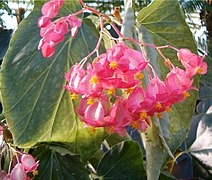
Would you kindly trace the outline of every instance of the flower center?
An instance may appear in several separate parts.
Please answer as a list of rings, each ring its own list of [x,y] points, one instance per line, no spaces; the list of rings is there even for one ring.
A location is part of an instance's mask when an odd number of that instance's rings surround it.
[[[147,118],[147,113],[145,112],[141,112],[140,114],[140,118],[143,119]]]
[[[73,100],[77,99],[77,94],[73,93],[71,96],[71,100],[72,98]]]
[[[182,94],[184,98],[186,98],[190,96],[189,92],[185,91],[186,92],[182,92],[184,93]]]
[[[113,88],[108,90],[107,89],[107,93],[110,95],[115,94],[115,89]]]
[[[118,65],[117,62],[111,62],[109,65],[110,69],[114,69],[113,70],[117,69]]]
[[[138,73],[135,75],[135,79],[140,80],[144,78],[144,75],[142,73]]]
[[[90,80],[89,81],[90,83],[97,84],[99,81],[97,77],[96,76],[92,76]]]
[[[197,71],[198,74],[202,74],[203,70],[202,68],[198,68]]]
[[[134,88],[129,88],[125,90],[125,93],[130,94],[133,92]]]
[[[88,100],[87,98],[87,104],[90,105],[94,104],[94,99],[93,98],[89,98]]]
[[[139,123],[137,121],[133,121],[132,126],[133,129],[138,129],[139,127]]]
[[[165,109],[166,112],[170,113],[171,111],[171,109],[168,105]]]
[[[158,110],[160,110],[162,107],[161,103],[159,102],[158,101],[155,105],[155,108]]]
[[[161,113],[157,113],[156,116],[158,118],[162,118],[163,116],[163,114]]]

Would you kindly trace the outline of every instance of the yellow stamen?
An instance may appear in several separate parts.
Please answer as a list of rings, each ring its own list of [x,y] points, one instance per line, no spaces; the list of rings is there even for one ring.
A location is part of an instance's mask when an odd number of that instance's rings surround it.
[[[38,170],[35,170],[32,172],[34,176],[38,175]]]
[[[135,75],[135,79],[140,80],[144,78],[144,75],[142,73],[138,73]]]
[[[166,112],[169,113],[171,112],[171,109],[168,105],[165,109]]]
[[[130,94],[133,92],[134,88],[129,88],[125,90],[125,93]]]
[[[112,125],[110,128],[109,126],[108,132],[109,134],[113,134],[114,132],[114,127]]]
[[[97,84],[99,81],[97,77],[96,76],[92,76],[90,80],[89,81],[90,83]]]
[[[95,59],[94,57],[93,64],[94,64],[100,60],[100,57],[96,57]]]
[[[186,92],[183,92],[182,96],[183,95],[185,99],[190,96],[189,92],[185,91]]]
[[[89,98],[88,100],[87,98],[87,104],[90,105],[94,104],[94,99],[93,98]]]
[[[119,65],[115,62],[111,62],[109,65],[111,70],[112,69],[115,70],[118,66]]]
[[[71,96],[71,100],[72,98],[73,100],[77,99],[78,95],[77,97],[77,94],[73,93]]]
[[[141,112],[140,114],[140,118],[143,119],[147,118],[147,113],[145,112]]]
[[[91,133],[96,133],[96,128],[95,127],[91,127],[90,130]]]
[[[113,88],[108,90],[107,89],[107,93],[110,95],[115,94],[115,89]]]
[[[161,103],[159,102],[158,101],[155,105],[155,108],[158,110],[160,110],[162,107]]]
[[[139,127],[139,123],[137,121],[133,121],[132,126],[133,129],[138,129]]]
[[[156,116],[158,118],[163,118],[163,114],[161,113],[157,113]]]
[[[203,70],[202,68],[198,68],[197,70],[197,74],[202,74]]]

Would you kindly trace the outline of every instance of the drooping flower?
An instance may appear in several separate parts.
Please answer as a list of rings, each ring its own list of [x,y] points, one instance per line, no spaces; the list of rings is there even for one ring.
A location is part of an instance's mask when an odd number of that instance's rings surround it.
[[[192,87],[193,80],[190,79],[187,75],[185,71],[177,67],[175,68],[174,68],[168,73],[164,82],[168,90],[170,95],[170,99],[169,100],[172,104],[178,102],[183,101],[187,96],[188,92]]]
[[[43,5],[41,10],[44,17],[45,16],[51,18],[53,18],[57,16],[58,12],[64,1],[65,0],[53,0],[51,1],[50,1],[46,3]]]
[[[86,98],[82,98],[78,107],[77,112],[79,113],[80,117],[81,120],[86,123],[86,125],[92,126],[95,127],[103,127],[114,124],[113,123],[108,117],[110,112],[110,104],[109,100],[107,96],[102,96],[102,97],[95,100],[96,99]]]
[[[16,164],[14,168],[12,170],[10,174],[10,179],[13,180],[26,180],[27,176],[26,172],[23,165],[21,163],[17,163],[19,164]]]
[[[21,157],[21,162],[23,166],[27,172],[32,172],[36,170],[38,166],[38,162],[36,162],[33,156],[29,154],[23,154]]]
[[[204,57],[199,57],[198,55],[191,53],[191,51],[187,49],[180,49],[177,54],[179,59],[185,68],[188,76],[191,77],[197,74],[205,74],[207,71],[207,63],[202,61],[204,60]]]
[[[79,87],[82,80],[85,76],[85,71],[81,66],[80,64],[74,64],[76,65],[72,66],[68,74],[67,72],[65,75],[66,80],[68,81],[68,85],[63,86],[69,91],[73,93],[80,94],[84,92],[81,92],[80,87]]]
[[[77,18],[75,17],[77,16],[70,15],[67,17],[67,21],[68,21],[71,28],[71,35],[74,39],[75,38],[78,31],[79,27],[81,27],[81,21]]]
[[[42,10],[42,14],[43,14],[38,20],[38,27],[42,29],[40,29],[40,33],[41,37],[43,37],[40,41],[38,48],[39,49],[41,49],[43,56],[47,58],[51,57],[54,53],[54,47],[59,43],[63,41],[64,39],[65,34],[67,34],[70,26],[71,34],[73,38],[75,37],[78,31],[78,29],[81,25],[81,20],[79,20],[76,16],[72,15],[65,16],[58,19],[53,22],[52,23],[51,19],[56,17],[62,4],[63,4],[64,0],[53,0],[48,2],[47,2],[43,5]],[[69,22],[69,27],[68,25]]]

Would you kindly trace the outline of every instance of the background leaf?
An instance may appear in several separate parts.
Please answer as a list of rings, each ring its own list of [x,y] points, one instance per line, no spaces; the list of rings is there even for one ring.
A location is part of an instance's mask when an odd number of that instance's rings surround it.
[[[68,180],[66,179],[73,180],[77,180],[81,179],[84,180],[89,179],[89,171],[85,168],[85,164],[84,164],[80,161],[80,157],[76,155],[71,155],[68,153],[63,153],[63,155],[60,154],[56,146],[46,146],[42,145],[34,152],[34,156],[35,156],[37,160],[40,160],[38,168],[38,175],[34,177],[36,178],[34,179],[43,180]],[[67,152],[69,151],[66,149],[60,150],[63,148],[59,147],[60,151]]]
[[[145,176],[145,171],[143,165],[143,159],[140,147],[139,147],[138,143],[137,143],[133,141],[125,141],[113,146],[108,152],[106,152],[99,163],[97,170],[97,174],[103,179],[118,180],[127,180],[131,178],[136,179],[145,179],[146,175]]]
[[[152,4],[140,11],[137,17],[141,40],[144,43],[151,43],[151,41],[157,46],[167,45],[171,45],[180,48],[187,48],[194,52],[196,51],[196,47],[191,33],[181,13],[178,1],[159,0],[155,0]],[[196,100],[197,92],[192,91],[190,97],[183,103],[176,104],[172,109],[172,112],[167,116],[160,120],[160,127],[162,127],[163,132],[159,132],[157,127],[153,127],[148,130],[147,140],[146,145],[146,151],[150,154],[147,154],[147,172],[148,178],[153,179],[157,179],[159,175],[162,165],[166,162],[168,158],[168,154],[164,148],[164,144],[162,144],[160,139],[157,139],[158,135],[166,141],[171,151],[174,152],[184,139],[189,128],[191,115],[193,114]],[[169,70],[164,64],[163,59],[158,56],[149,56],[151,64],[156,68],[157,72],[161,72],[161,78],[164,79]],[[176,54],[173,50],[164,50],[162,51],[177,67],[183,67],[177,59]],[[147,56],[152,53],[152,48],[146,48]],[[194,84],[197,85],[198,83],[199,77],[197,77]],[[155,156],[158,156],[157,162],[155,162]],[[154,156],[149,155],[154,153]]]
[[[99,36],[97,30],[90,20],[84,19],[78,33],[76,38],[72,39],[69,33],[65,38],[64,42],[60,43],[56,46],[56,53],[50,58],[46,59],[42,57],[41,52],[37,50],[38,44],[40,39],[39,30],[37,26],[37,21],[41,14],[41,5],[39,0],[33,11],[26,20],[23,21],[17,30],[12,39],[10,46],[3,63],[1,73],[1,77],[3,113],[6,118],[14,138],[15,145],[22,147],[31,147],[39,142],[59,142],[68,143],[70,148],[74,153],[78,153],[87,158],[100,148],[100,144],[105,135],[103,129],[99,128],[95,133],[91,133],[89,128],[84,128],[84,124],[79,120],[75,112],[75,105],[71,98],[71,94],[64,89],[63,87],[66,82],[64,76],[64,72],[68,72],[71,66],[78,62],[95,48]],[[77,11],[80,7],[77,1],[67,1],[59,13],[59,17]],[[103,45],[100,50],[104,51]]]

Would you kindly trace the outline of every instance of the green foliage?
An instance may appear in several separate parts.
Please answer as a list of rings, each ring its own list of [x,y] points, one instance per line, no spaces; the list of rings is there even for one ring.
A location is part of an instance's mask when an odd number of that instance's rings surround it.
[[[91,21],[85,19],[75,40],[68,35],[63,43],[61,43],[57,46],[55,55],[51,58],[47,59],[43,58],[40,51],[37,49],[40,38],[39,33],[39,29],[37,26],[37,20],[41,14],[40,11],[41,5],[37,4],[33,11],[27,19],[23,21],[14,35],[11,41],[11,45],[4,60],[1,73],[2,91],[2,97],[4,113],[14,138],[14,142],[17,146],[26,148],[34,146],[37,142],[61,142],[68,143],[70,148],[73,152],[81,154],[85,159],[89,157],[100,147],[100,143],[105,135],[103,129],[98,129],[94,135],[88,128],[84,128],[83,123],[78,118],[75,112],[74,103],[71,98],[70,93],[66,91],[63,87],[65,83],[64,72],[68,72],[71,66],[79,61],[95,48],[96,43],[98,39],[98,33]],[[80,6],[76,1],[66,3],[66,7],[60,11],[60,15],[62,15],[79,10]]]
[[[130,141],[125,141],[115,145],[107,152],[104,155],[100,161],[98,166],[97,168],[97,172],[98,176],[102,179],[119,180],[127,180],[133,177],[133,179],[145,179],[146,175],[145,176],[145,171],[143,165],[143,159],[141,151],[139,146],[136,142]]]
[[[153,121],[155,125],[153,124],[149,129],[147,137],[147,174],[150,179],[158,178],[162,164],[163,165],[167,160],[170,149],[173,153],[176,149],[182,142],[185,137],[190,125],[190,119],[194,111],[195,104],[197,92],[192,92],[191,96],[184,103],[180,103],[174,106],[171,113],[168,115],[164,115],[164,117],[158,121],[157,119]],[[195,52],[196,48],[192,35],[181,13],[179,5],[177,1],[171,1],[163,0],[161,1],[155,1],[149,6],[140,11],[137,17],[139,29],[141,34],[140,38],[143,43],[147,43],[152,42],[157,46],[168,45],[172,45],[178,48],[182,48],[185,47],[190,49]],[[161,74],[162,79],[165,77],[169,69],[165,67],[161,58],[156,57],[155,53],[151,48],[146,48],[147,55],[151,54],[150,61],[154,67],[158,67],[158,70]],[[166,57],[170,59],[176,66],[180,66],[180,63],[177,59],[172,50],[163,51]],[[196,86],[198,83],[198,78],[195,81]],[[157,157],[157,160],[154,159]]]
[[[38,169],[38,174],[35,179],[41,180],[45,180],[49,179],[54,180],[68,180],[66,179],[73,180],[78,180],[80,179],[85,180],[89,179],[89,171],[85,168],[85,164],[82,163],[79,156],[71,154],[68,150],[64,149],[61,147],[53,146],[47,146],[42,145],[34,152],[34,156],[38,159],[40,160],[39,166]]]
[[[28,18],[21,23],[14,35],[3,63],[0,77],[3,108],[3,114],[6,118],[13,136],[15,145],[21,148],[30,148],[41,143],[33,154],[40,160],[39,173],[36,179],[89,179],[89,172],[84,161],[93,167],[92,174],[93,178],[106,179],[146,179],[168,179],[173,178],[167,174],[161,174],[170,156],[176,156],[176,150],[184,140],[190,125],[190,119],[194,111],[197,96],[197,92],[191,92],[191,96],[184,103],[180,103],[174,106],[170,114],[164,113],[164,117],[160,119],[155,118],[146,135],[144,142],[146,150],[146,162],[144,161],[141,149],[137,143],[132,141],[126,141],[119,143],[122,139],[112,136],[108,137],[105,142],[112,146],[104,155],[100,148],[101,143],[106,137],[104,130],[100,128],[93,134],[89,128],[85,128],[83,123],[79,119],[75,111],[77,101],[73,101],[70,94],[63,87],[66,82],[64,76],[71,66],[77,63],[95,48],[99,35],[98,31],[90,19],[82,18],[82,26],[74,40],[67,34],[64,42],[57,45],[55,55],[46,60],[37,49],[40,38],[37,20],[41,15],[40,8],[45,1],[37,1],[34,9]],[[141,10],[137,16],[137,25],[135,20],[136,4],[133,0],[129,1],[125,0],[126,15],[123,21],[122,32],[126,37],[132,37],[144,43],[150,43],[157,46],[170,45],[180,48],[188,48],[195,52],[196,48],[192,35],[181,13],[178,1],[156,0],[149,6]],[[189,153],[202,165],[203,169],[210,173],[211,161],[207,161],[208,154],[211,155],[211,141],[207,145],[202,143],[211,133],[211,112],[205,115],[211,104],[211,99],[207,99],[198,105],[197,112],[204,113],[198,116],[198,133],[189,140],[189,149],[183,153]],[[159,57],[156,50],[148,47],[144,49],[150,61],[163,80],[169,69],[164,66],[163,59]],[[77,1],[67,1],[57,17],[78,11],[81,7]],[[168,58],[177,66],[181,66],[173,50],[163,50],[164,55]],[[131,48],[138,48],[135,44],[130,43]],[[194,81],[198,87],[199,76]],[[106,51],[102,43],[101,52]],[[51,145],[57,141],[61,144]]]

